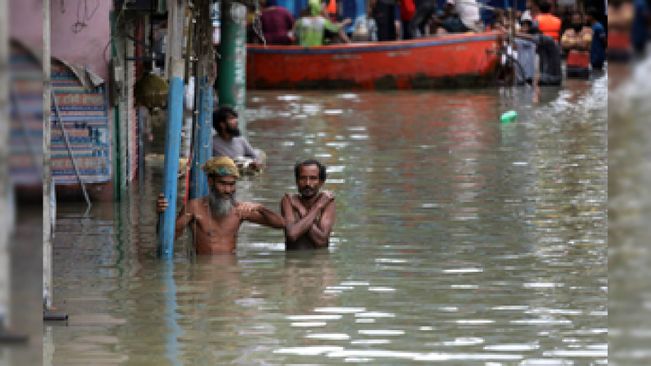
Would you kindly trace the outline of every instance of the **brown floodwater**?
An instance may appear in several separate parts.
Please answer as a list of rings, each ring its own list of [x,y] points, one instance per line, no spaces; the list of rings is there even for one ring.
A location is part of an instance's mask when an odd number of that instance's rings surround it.
[[[325,187],[336,194],[337,220],[328,250],[285,253],[282,232],[246,223],[240,231],[237,255],[190,258],[186,255],[187,239],[178,241],[174,262],[167,263],[156,258],[154,199],[160,187],[161,173],[150,166],[142,185],[135,183],[128,198],[120,204],[95,204],[88,218],[79,217],[85,208],[75,204],[60,204],[54,250],[54,303],[71,315],[68,325],[46,325],[44,363],[55,365],[219,365],[366,364],[535,365],[607,364],[607,79],[603,77],[589,81],[569,80],[563,89],[544,88],[540,103],[532,105],[529,88],[373,93],[301,92],[249,92],[246,116],[250,142],[267,152],[269,168],[261,175],[238,182],[238,199],[258,201],[277,211],[283,193],[296,191],[292,171],[295,161],[315,156],[327,165],[329,174]],[[510,108],[519,112],[517,121],[501,125],[499,116]]]

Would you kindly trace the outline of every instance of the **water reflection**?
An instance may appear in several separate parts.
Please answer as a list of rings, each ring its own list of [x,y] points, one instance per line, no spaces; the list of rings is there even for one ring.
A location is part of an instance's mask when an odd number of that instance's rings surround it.
[[[247,115],[251,142],[267,151],[270,166],[262,176],[238,182],[238,196],[276,208],[283,193],[294,192],[293,163],[306,157],[317,157],[330,167],[325,188],[335,191],[338,218],[329,250],[284,253],[282,232],[251,225],[243,226],[236,256],[190,257],[178,249],[172,277],[166,277],[165,266],[153,257],[153,199],[158,188],[148,185],[128,203],[117,209],[112,219],[97,215],[84,227],[67,226],[68,233],[58,242],[59,298],[66,299],[72,326],[52,331],[57,364],[110,356],[130,364],[167,363],[173,349],[180,364],[283,364],[445,362],[456,365],[604,363],[606,334],[605,149],[604,81],[580,82],[568,90],[546,89],[540,105],[534,105],[517,90],[483,90],[444,92],[332,94],[313,93],[285,94],[262,92],[252,94]],[[499,115],[504,109],[517,109],[520,115],[516,123],[499,125]],[[149,170],[147,182],[160,181],[159,173]],[[79,322],[86,313],[95,318],[95,323]],[[82,338],[88,348],[81,352],[77,346]]]

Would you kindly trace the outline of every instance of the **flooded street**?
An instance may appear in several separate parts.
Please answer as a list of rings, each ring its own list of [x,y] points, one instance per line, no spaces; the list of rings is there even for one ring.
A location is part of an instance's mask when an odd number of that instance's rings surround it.
[[[638,365],[649,364],[651,357],[649,350],[649,340],[651,336],[650,275],[651,251],[649,246],[651,231],[648,223],[651,216],[651,176],[649,166],[651,129],[649,123],[650,106],[647,102],[650,91],[649,82],[651,62],[648,58],[629,67],[621,66],[610,71],[615,77],[611,79],[608,113],[609,118],[609,281],[611,289],[609,293],[609,337],[611,365]]]
[[[154,202],[162,179],[159,171],[149,167],[144,180],[121,205],[95,203],[89,218],[82,218],[82,204],[60,204],[54,244],[54,304],[71,315],[68,325],[45,325],[44,360],[46,365],[243,365],[354,364],[391,365],[411,363],[461,365],[570,365],[607,364],[607,80],[567,81],[564,89],[544,89],[540,104],[532,105],[529,88],[375,93],[273,92],[249,91],[247,116],[249,141],[267,153],[269,168],[261,175],[238,182],[238,199],[257,201],[277,211],[283,193],[296,191],[292,169],[295,162],[314,156],[328,166],[329,177],[324,187],[336,194],[337,218],[329,250],[285,253],[283,232],[246,223],[240,232],[237,255],[187,258],[187,240],[178,242],[173,266],[156,259]],[[515,122],[500,125],[499,115],[513,108],[520,114]]]

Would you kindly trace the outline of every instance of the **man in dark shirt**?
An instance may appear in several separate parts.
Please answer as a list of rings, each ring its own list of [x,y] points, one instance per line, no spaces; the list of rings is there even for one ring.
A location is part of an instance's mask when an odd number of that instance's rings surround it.
[[[540,74],[539,85],[561,85],[562,78],[561,59],[561,54],[560,49],[557,43],[553,38],[543,34],[538,34],[536,39],[537,47],[537,52],[539,56],[539,68]]]
[[[589,8],[587,16],[587,20],[592,28],[592,39],[590,49],[590,59],[593,70],[601,70],[604,65],[605,59],[606,39],[606,35],[604,27],[597,19],[597,11],[593,8]]]
[[[436,33],[461,33],[466,32],[469,30],[463,23],[456,9],[455,0],[447,0],[445,5],[440,15],[435,18],[434,22],[439,28]],[[446,32],[441,32],[440,29],[442,29]]]
[[[371,16],[374,18],[377,25],[377,35],[378,41],[394,41],[397,37],[395,24],[396,16],[396,0],[370,0],[369,2],[371,10]]]
[[[260,17],[262,29],[266,43],[270,44],[289,45],[294,43],[294,35],[291,33],[294,25],[294,19],[288,10],[280,6],[266,6]]]
[[[241,132],[238,126],[238,115],[236,111],[230,107],[224,106],[213,113],[213,127],[217,133],[213,138],[213,156],[226,156],[236,161],[236,163],[244,165],[252,171],[256,171],[262,168],[264,164],[264,154],[259,150],[252,147],[245,137],[241,136]]]
[[[542,34],[536,26],[529,28],[529,25],[525,25],[522,30],[526,32],[518,32],[516,37],[527,40],[535,43],[539,61],[538,75],[534,79],[535,86],[542,85],[561,85],[562,79],[561,56],[560,47],[552,37]],[[537,78],[537,83],[535,82]]]

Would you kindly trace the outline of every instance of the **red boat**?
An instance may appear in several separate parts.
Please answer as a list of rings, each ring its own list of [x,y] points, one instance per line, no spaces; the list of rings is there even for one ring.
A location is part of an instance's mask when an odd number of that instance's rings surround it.
[[[483,86],[492,84],[498,61],[498,43],[499,33],[493,32],[454,34],[404,41],[341,44],[316,47],[247,45],[247,87],[253,89],[397,89]]]

